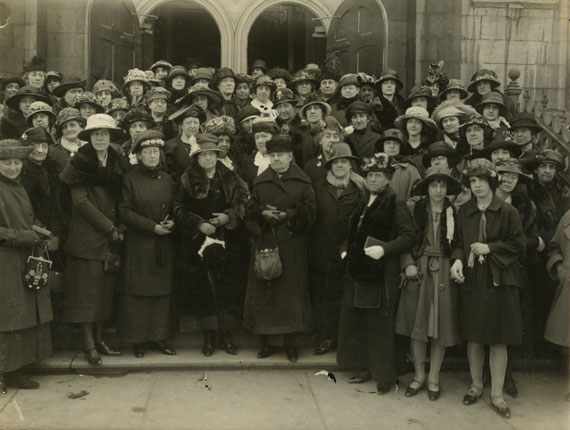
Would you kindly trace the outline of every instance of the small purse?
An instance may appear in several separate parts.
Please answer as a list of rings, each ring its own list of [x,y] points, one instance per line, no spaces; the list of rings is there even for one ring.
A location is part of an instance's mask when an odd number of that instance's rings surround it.
[[[282,263],[280,257],[274,230],[272,226],[271,229],[275,245],[271,248],[260,248],[258,243],[258,248],[255,249],[254,260],[254,273],[259,280],[266,281],[270,281],[281,276],[283,271]]]
[[[45,241],[39,244],[34,246],[32,253],[27,259],[23,278],[24,284],[27,288],[36,291],[41,289],[48,285],[49,272],[53,262],[49,259],[49,255]]]

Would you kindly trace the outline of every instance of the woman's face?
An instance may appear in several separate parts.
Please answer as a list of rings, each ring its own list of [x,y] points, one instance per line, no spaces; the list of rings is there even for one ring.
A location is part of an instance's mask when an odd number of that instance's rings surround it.
[[[30,105],[35,101],[36,101],[34,97],[30,96],[24,96],[20,99],[19,106],[19,110],[26,116]]]
[[[487,103],[483,108],[482,114],[484,118],[486,118],[488,121],[492,121],[496,120],[499,116],[500,110],[498,105],[493,103]]]
[[[352,115],[351,119],[351,123],[354,127],[355,130],[361,130],[365,129],[368,125],[368,118],[367,114],[363,113],[356,113]]]
[[[233,94],[235,87],[235,80],[231,77],[226,77],[221,80],[218,84],[218,88],[221,93],[225,95],[229,95]]]
[[[491,160],[494,164],[496,161],[508,159],[511,155],[509,150],[501,148],[494,150],[491,154]]]
[[[258,86],[255,90],[255,98],[259,100],[262,104],[268,101],[271,91],[270,87],[269,87],[265,85],[260,85],[262,86]]]
[[[40,112],[38,113],[33,115],[32,120],[32,126],[34,127],[38,127],[40,126],[47,130],[49,130],[50,125],[49,122],[49,117],[46,113]]]
[[[110,113],[110,114],[115,121],[116,123],[120,123],[122,119],[123,119],[127,112],[127,111],[120,109],[119,109]]]
[[[180,90],[184,89],[185,86],[187,81],[185,77],[181,75],[177,75],[172,78],[171,83],[172,88],[176,90]]]
[[[439,167],[449,169],[449,164],[448,157],[445,155],[438,155],[430,158],[430,166],[433,167]]]
[[[320,90],[323,96],[330,97],[334,95],[337,86],[337,82],[335,80],[331,79],[323,79],[320,84]]]
[[[537,178],[540,183],[543,184],[549,183],[553,181],[557,170],[556,164],[552,162],[548,161],[544,161],[537,167],[536,172]]]
[[[252,133],[253,118],[243,120],[240,124],[241,128],[247,133]]]
[[[58,79],[50,79],[46,85],[49,92],[52,93],[54,89],[61,85],[62,81]]]
[[[481,81],[477,83],[476,87],[477,91],[480,96],[483,96],[491,91],[491,83],[488,81]]]
[[[428,190],[428,195],[431,202],[439,203],[444,200],[447,193],[447,184],[444,180],[436,179],[429,183]]]
[[[19,84],[15,82],[11,82],[6,85],[4,90],[6,99],[16,94],[20,87],[20,85]]]
[[[165,80],[168,74],[168,69],[165,67],[161,66],[157,66],[155,69],[155,78],[159,80]]]
[[[101,152],[106,151],[110,144],[110,134],[109,130],[103,129],[96,129],[91,132],[90,136],[90,140],[92,145],[96,151]]]
[[[284,103],[280,103],[276,106],[274,106],[274,108],[277,112],[282,121],[288,121],[292,119],[295,113],[294,108],[292,104],[288,102],[282,102]]]
[[[342,86],[340,92],[341,92],[341,96],[348,99],[355,97],[359,94],[359,88],[355,85],[350,84],[352,85],[346,85]]]
[[[182,130],[182,134],[186,137],[189,137],[195,135],[199,133],[200,123],[199,119],[198,119],[194,117],[186,117],[182,122],[181,126]]]
[[[391,79],[386,79],[388,80],[384,80],[381,84],[382,93],[385,97],[388,96],[393,96],[395,93],[397,84],[395,80]]]
[[[87,119],[91,116],[96,113],[96,107],[89,103],[84,103],[79,106],[79,110],[81,115],[83,118]]]
[[[422,130],[423,126],[423,122],[415,118],[409,118],[406,122],[406,129],[409,135],[412,136],[416,136],[420,134]]]
[[[160,159],[160,149],[157,147],[146,147],[148,148],[143,148],[140,152],[137,157],[140,162],[145,166],[150,167],[155,167],[159,165]]]
[[[32,145],[33,151],[30,153],[29,158],[33,161],[37,163],[41,163],[47,158],[48,152],[49,147],[47,142],[43,142],[41,143],[35,143]]]
[[[340,159],[333,160],[331,164],[331,170],[334,176],[339,179],[344,179],[350,175],[351,169],[351,164],[349,159],[343,158],[338,158]]]
[[[375,94],[373,87],[369,85],[365,85],[360,88],[360,96],[362,100],[368,103],[372,103],[372,102],[374,98]]]
[[[154,99],[150,102],[149,107],[152,113],[160,116],[165,114],[168,105],[166,100],[164,99]]]
[[[373,193],[377,192],[383,188],[390,183],[390,181],[384,172],[371,171],[367,173],[366,178],[367,187],[369,191]]]
[[[237,85],[236,88],[235,92],[236,96],[239,100],[243,101],[248,99],[250,95],[250,89],[248,84],[243,82]]]
[[[492,192],[487,178],[476,176],[470,176],[469,181],[471,190],[475,197],[480,198],[484,198],[488,196]]]
[[[129,125],[129,134],[133,141],[134,141],[139,134],[147,130],[147,126],[146,122],[142,121],[135,121]]]
[[[426,111],[428,108],[428,99],[425,97],[416,97],[411,100],[411,105],[412,107],[417,106],[424,108]]]
[[[28,85],[39,89],[43,86],[45,78],[45,73],[42,71],[30,71],[32,72],[28,72],[27,77]]]
[[[254,136],[256,147],[259,152],[265,155],[267,151],[266,147],[266,143],[271,140],[272,136],[272,134],[265,132],[256,132]]]
[[[276,87],[276,89],[286,88],[287,86],[287,85],[286,81],[282,78],[278,77],[273,80]]]
[[[67,139],[72,140],[76,138],[77,138],[78,133],[82,130],[82,128],[79,122],[75,120],[71,120],[66,122],[61,126],[62,135]]]
[[[467,126],[465,133],[467,142],[470,146],[476,149],[481,149],[484,145],[484,129],[478,125],[474,124]]]
[[[517,184],[520,176],[516,173],[509,172],[505,172],[501,174],[501,180],[499,185],[499,189],[508,194],[509,194],[513,191]]]
[[[278,173],[283,173],[287,171],[293,159],[293,154],[290,152],[272,152],[269,156],[270,165],[273,170]]]
[[[83,90],[80,86],[76,88],[71,88],[65,92],[64,97],[65,102],[69,105],[72,106],[75,104],[79,96],[83,95]]]
[[[108,106],[112,99],[112,95],[110,91],[108,90],[101,90],[103,91],[99,91],[96,95],[96,99],[98,103],[104,107]]]
[[[216,164],[217,158],[217,152],[215,151],[206,151],[198,154],[197,155],[197,159],[198,163],[203,169],[208,171],[214,169]]]
[[[307,119],[308,122],[312,124],[318,123],[322,120],[323,116],[323,111],[320,105],[316,104],[313,104],[308,106],[305,110],[305,115]]]
[[[325,129],[322,133],[319,142],[324,152],[330,152],[331,148],[335,143],[339,143],[341,141],[341,137],[339,132],[334,130],[329,129]]]
[[[134,81],[129,84],[129,92],[131,96],[142,96],[144,91],[144,86],[142,82],[138,81]]]
[[[532,134],[531,129],[530,129],[526,127],[518,127],[513,130],[512,131],[515,143],[518,145],[523,146],[527,145],[527,144],[531,143],[532,139]]]
[[[459,90],[457,90],[453,89],[455,90],[450,90],[446,93],[445,100],[457,100],[457,101],[461,100],[462,94]]]
[[[311,93],[313,88],[312,84],[308,81],[299,82],[296,86],[297,93],[301,96],[305,97]]]
[[[459,119],[455,116],[450,116],[442,119],[441,123],[443,128],[444,132],[448,134],[452,134],[458,131],[459,127]]]
[[[229,136],[225,135],[220,135],[218,139],[218,148],[222,150],[219,153],[219,158],[223,158],[226,157],[231,146],[231,140]]]
[[[400,142],[396,140],[387,140],[385,141],[384,142],[384,152],[388,155],[393,157],[399,155],[401,146]]]
[[[9,179],[16,179],[20,175],[22,168],[22,159],[0,159],[0,174]]]
[[[204,95],[197,95],[192,98],[192,103],[198,104],[206,113],[208,109],[208,97]]]

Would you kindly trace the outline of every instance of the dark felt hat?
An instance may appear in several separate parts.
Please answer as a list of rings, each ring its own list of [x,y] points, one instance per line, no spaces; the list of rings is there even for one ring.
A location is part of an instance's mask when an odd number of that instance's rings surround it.
[[[226,78],[232,78],[235,83],[236,77],[234,72],[231,68],[227,67],[222,67],[215,73],[213,81],[213,86],[216,88],[220,81]]]
[[[507,111],[505,106],[503,97],[501,94],[494,91],[491,91],[483,96],[480,103],[476,106],[476,110],[481,113],[482,113],[485,106],[489,104],[495,104],[499,106],[500,115],[505,116]]]
[[[47,143],[48,145],[52,145],[53,141],[48,131],[42,126],[37,126],[39,127],[34,127],[26,129],[20,138],[21,143],[25,145],[31,145],[37,143]]]
[[[270,78],[274,80],[278,78],[280,78],[284,80],[287,85],[290,82],[292,78],[291,74],[288,70],[281,68],[271,68],[267,73],[267,74]]]
[[[49,98],[40,92],[37,88],[29,86],[24,86],[19,89],[17,93],[6,100],[6,105],[14,110],[19,111],[19,104],[22,98],[28,96],[33,97],[37,101],[41,101],[51,106],[52,102]]]
[[[497,133],[494,138],[492,142],[486,147],[482,150],[482,155],[490,160],[493,152],[499,149],[504,149],[509,151],[511,157],[519,157],[521,153],[521,147],[514,142],[510,139],[505,138],[504,133]]]
[[[60,85],[53,90],[53,94],[57,97],[61,98],[64,97],[66,92],[71,89],[76,88],[80,88],[85,89],[86,85],[86,81],[76,77],[72,77],[65,81]]]
[[[149,112],[141,104],[130,109],[123,117],[120,122],[120,126],[126,130],[135,122],[140,121],[146,123],[148,128],[154,127],[155,123],[153,118]]]
[[[499,160],[495,163],[495,169],[498,174],[509,173],[515,173],[519,175],[519,181],[522,180],[528,183],[533,180],[532,175],[523,172],[521,161],[517,158],[510,157],[510,158]]]
[[[557,167],[557,171],[563,170],[565,166],[565,159],[563,155],[556,151],[551,149],[547,149],[540,152],[532,159],[525,163],[526,170],[533,171],[539,167],[541,163],[545,162],[549,162],[554,163]]]
[[[261,69],[264,73],[268,70],[266,62],[263,60],[254,60],[251,65],[250,70],[257,68]]]
[[[403,145],[405,143],[405,139],[403,134],[402,131],[396,128],[392,128],[386,130],[382,132],[381,137],[378,139],[377,144],[382,144],[386,141],[389,140],[393,140],[397,141],[401,144]]]
[[[190,152],[189,156],[192,157],[200,153],[209,151],[220,152],[222,151],[218,146],[218,137],[210,133],[199,133],[196,137],[197,146]]]
[[[237,118],[238,124],[247,119],[253,117],[259,117],[261,113],[258,109],[249,104],[239,110]]]
[[[459,182],[451,176],[450,171],[451,170],[436,166],[432,167],[428,167],[425,172],[424,178],[415,184],[413,189],[412,194],[417,196],[422,195],[427,195],[429,186],[430,183],[436,180],[441,180],[447,182],[447,190],[446,195],[458,195],[461,191],[461,186]]]
[[[135,140],[132,150],[133,154],[134,153],[138,152],[145,148],[150,147],[156,147],[160,148],[164,147],[164,135],[160,132],[156,130],[146,130],[138,135]]]
[[[186,82],[190,81],[190,78],[186,69],[186,68],[180,65],[176,65],[171,68],[169,72],[165,81],[166,81],[167,86],[170,86],[171,84],[172,79],[176,76],[182,76],[188,81]]]
[[[278,89],[277,89],[274,95],[274,99],[273,106],[275,107],[280,104],[285,103],[290,103],[292,104],[296,103],[295,95],[294,95],[293,91],[288,88],[280,88]]]
[[[181,123],[185,118],[189,117],[193,117],[198,119],[202,125],[206,120],[206,114],[201,106],[197,104],[191,104],[193,105],[184,106],[179,109],[171,115],[169,116],[168,120],[173,120],[179,123]]]
[[[304,82],[308,82],[312,84],[314,89],[318,89],[320,82],[304,70],[298,70],[292,77],[291,81],[287,85],[289,89],[295,90],[297,85]]]
[[[252,134],[263,132],[269,133],[274,135],[278,133],[275,121],[270,118],[261,117],[253,121],[252,126]]]
[[[343,142],[339,142],[332,145],[331,152],[331,157],[325,162],[324,167],[326,168],[330,168],[334,160],[339,159],[346,159],[358,161],[360,159],[353,155],[349,145]]]
[[[492,89],[499,87],[501,84],[497,77],[496,73],[492,70],[488,69],[481,69],[474,74],[467,88],[468,92],[475,93],[477,84],[482,81],[490,81]]]
[[[375,83],[378,87],[379,89],[383,81],[384,82],[389,79],[394,80],[396,81],[397,91],[400,91],[404,86],[403,82],[400,80],[399,76],[395,70],[391,69],[387,69],[383,71],[378,79]]]
[[[16,83],[21,87],[25,86],[26,84],[25,80],[18,76],[10,76],[6,77],[2,77],[0,80],[0,84],[3,90],[10,83]]]
[[[292,137],[288,134],[284,134],[282,133],[274,135],[270,141],[266,143],[267,153],[288,152],[293,152],[292,145]]]
[[[422,157],[422,163],[426,168],[430,167],[431,163],[431,158],[439,156],[446,156],[448,159],[448,164],[450,167],[454,166],[457,162],[458,157],[456,151],[448,144],[444,141],[433,142],[430,146],[429,144],[428,150]]]
[[[368,115],[372,115],[372,108],[370,104],[360,100],[353,101],[346,109],[345,114],[346,121],[350,123],[352,116],[357,113],[364,113]]]
[[[517,128],[521,128],[523,127],[527,128],[536,133],[543,131],[542,127],[538,123],[533,113],[521,112],[523,113],[518,113],[513,116],[510,122],[510,129],[511,131]]]

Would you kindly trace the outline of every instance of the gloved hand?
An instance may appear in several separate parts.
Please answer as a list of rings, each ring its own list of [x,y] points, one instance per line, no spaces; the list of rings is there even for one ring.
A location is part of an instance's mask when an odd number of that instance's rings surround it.
[[[32,230],[16,230],[15,234],[14,243],[14,247],[25,248],[31,248],[42,241],[42,237],[39,234]]]
[[[120,242],[123,240],[124,236],[117,227],[114,226],[108,231],[107,236],[108,240],[115,243]]]

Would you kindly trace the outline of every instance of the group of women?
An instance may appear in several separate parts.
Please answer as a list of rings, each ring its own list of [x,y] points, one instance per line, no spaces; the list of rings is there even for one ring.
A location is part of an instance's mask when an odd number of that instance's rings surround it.
[[[4,385],[36,389],[20,368],[51,354],[49,323],[52,317],[48,288],[33,289],[23,276],[29,265],[28,256],[48,248],[63,261],[64,291],[63,321],[80,325],[86,360],[93,366],[102,366],[102,356],[122,355],[104,341],[104,323],[116,312],[118,334],[140,359],[149,348],[171,356],[177,353],[169,344],[179,315],[191,312],[203,334],[202,354],[210,357],[218,347],[231,355],[239,352],[232,335],[242,327],[261,337],[260,360],[282,349],[289,361],[295,362],[308,333],[314,333],[315,355],[336,351],[340,366],[357,371],[348,383],[377,382],[378,395],[388,393],[396,380],[396,334],[409,337],[415,373],[404,394],[410,398],[426,387],[430,401],[441,397],[440,371],[447,348],[466,342],[472,382],[463,400],[466,405],[474,404],[484,391],[485,349],[488,345],[492,407],[504,418],[511,414],[502,392],[517,396],[508,350],[534,332],[531,285],[526,263],[539,261],[553,235],[558,244],[543,272],[565,281],[564,237],[554,231],[568,206],[567,191],[555,177],[565,163],[558,152],[534,148],[540,127],[529,114],[517,114],[497,88],[500,84],[492,70],[477,71],[466,88],[460,80],[431,75],[404,100],[399,94],[403,86],[394,70],[385,70],[377,81],[364,73],[338,76],[334,70],[309,67],[292,75],[284,69],[268,69],[263,61],[254,62],[250,75],[235,74],[230,68],[190,70],[160,60],[148,72],[134,69],[126,75],[121,99],[114,82],[100,81],[87,93],[84,81],[46,72],[40,85],[27,74],[2,82],[5,98],[0,145],[0,260],[8,272],[7,288],[0,289],[0,374]],[[546,339],[568,347],[567,285],[561,281],[546,327]],[[547,191],[550,201],[533,202],[535,185]],[[427,377],[425,365],[429,342],[430,367]]]

